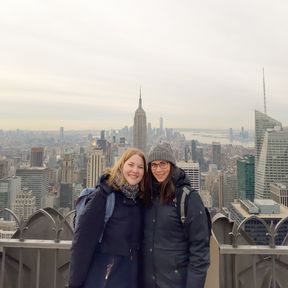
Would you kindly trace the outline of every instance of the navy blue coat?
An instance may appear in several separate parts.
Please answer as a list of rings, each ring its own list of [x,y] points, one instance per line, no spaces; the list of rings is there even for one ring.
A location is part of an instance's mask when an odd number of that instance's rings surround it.
[[[69,285],[70,288],[138,288],[138,268],[140,239],[142,234],[143,226],[142,206],[138,200],[127,199],[121,191],[115,191],[115,205],[113,213],[106,225],[104,230],[104,222],[107,195],[112,192],[112,188],[106,184],[105,178],[103,175],[100,181],[101,188],[99,192],[91,196],[83,214],[79,219],[79,224],[75,232],[71,250]],[[103,230],[104,232],[101,243],[98,242]]]
[[[210,233],[205,209],[199,194],[195,191],[190,193],[187,197],[187,211],[184,225],[180,219],[180,213],[176,200],[169,204],[161,204],[159,200],[159,191],[155,190],[153,194],[153,200],[151,205],[145,210],[144,225],[144,243],[143,247],[144,259],[144,275],[143,280],[145,288],[203,288],[205,283],[206,274],[210,261],[209,257],[210,237]],[[182,192],[183,186],[190,186],[189,181],[183,170],[176,167],[174,171],[174,177],[176,189],[176,194]]]

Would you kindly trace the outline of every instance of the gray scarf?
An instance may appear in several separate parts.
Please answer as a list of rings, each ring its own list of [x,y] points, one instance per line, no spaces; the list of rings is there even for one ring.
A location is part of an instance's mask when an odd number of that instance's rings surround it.
[[[139,194],[139,187],[138,183],[137,185],[131,185],[127,183],[128,184],[124,184],[120,186],[120,189],[126,198],[131,199],[135,201],[136,197],[137,198]]]
[[[120,191],[123,193],[126,198],[131,199],[135,201],[135,200],[139,195],[139,184],[135,185],[131,185],[128,183],[127,182],[123,184],[121,182],[120,177],[118,174],[114,181],[114,183],[118,188],[119,186]]]

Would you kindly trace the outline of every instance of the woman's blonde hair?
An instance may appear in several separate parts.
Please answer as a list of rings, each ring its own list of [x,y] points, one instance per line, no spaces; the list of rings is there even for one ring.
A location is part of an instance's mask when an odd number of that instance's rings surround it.
[[[141,157],[143,161],[144,169],[144,174],[139,184],[139,186],[141,197],[143,197],[144,193],[144,182],[145,184],[147,170],[145,156],[143,152],[139,149],[135,148],[128,148],[128,149],[124,151],[119,160],[115,163],[113,167],[109,169],[107,169],[107,174],[109,174],[108,183],[110,185],[114,187],[114,188],[118,188],[120,187],[115,187],[115,181],[117,177],[118,182],[120,179],[120,185],[123,184],[127,183],[126,179],[124,177],[122,172],[123,168],[125,162],[134,155],[137,155]]]

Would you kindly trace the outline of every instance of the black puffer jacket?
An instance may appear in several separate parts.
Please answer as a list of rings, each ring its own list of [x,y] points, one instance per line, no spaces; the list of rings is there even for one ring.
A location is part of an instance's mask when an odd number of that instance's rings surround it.
[[[144,288],[203,288],[205,283],[206,273],[210,263],[209,256],[209,247],[210,233],[204,206],[200,197],[196,191],[190,193],[187,199],[187,214],[184,225],[180,219],[180,212],[176,200],[169,204],[159,204],[159,191],[153,191],[153,201],[151,206],[146,209],[144,221],[144,243],[143,247],[144,271]],[[190,186],[189,181],[184,171],[176,167],[173,176],[177,194],[182,193],[183,186]]]
[[[74,288],[112,288],[116,287],[123,288],[138,288],[138,268],[140,241],[142,235],[143,223],[143,210],[138,198],[134,200],[126,198],[122,192],[118,190],[113,190],[106,182],[107,178],[104,174],[100,180],[100,188],[99,193],[94,193],[86,205],[85,212],[79,217],[79,225],[75,232],[71,252],[70,270],[69,281],[69,287]],[[104,230],[104,221],[106,205],[106,201],[108,193],[115,193],[115,204],[113,213],[106,225]],[[104,232],[101,244],[99,241],[101,234]]]

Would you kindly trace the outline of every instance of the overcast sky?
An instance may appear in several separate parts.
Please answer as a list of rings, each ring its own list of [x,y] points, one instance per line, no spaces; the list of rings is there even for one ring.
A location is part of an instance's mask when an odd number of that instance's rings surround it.
[[[216,128],[254,128],[254,109],[264,111],[262,68],[265,68],[267,106],[268,114],[286,125],[288,112],[288,0],[241,0],[237,1],[229,0],[160,0],[114,0],[77,0],[7,0],[0,3],[0,129],[41,129],[58,130],[61,125],[68,129],[115,129],[133,125],[134,113],[138,106],[140,85],[142,90],[142,100],[147,119],[154,127],[159,125],[159,117],[163,117],[165,127]]]

